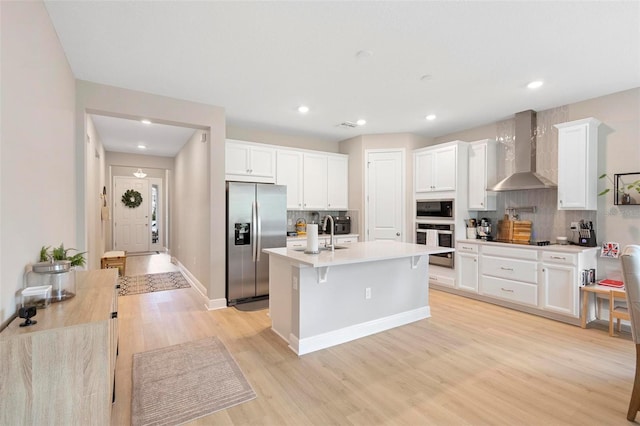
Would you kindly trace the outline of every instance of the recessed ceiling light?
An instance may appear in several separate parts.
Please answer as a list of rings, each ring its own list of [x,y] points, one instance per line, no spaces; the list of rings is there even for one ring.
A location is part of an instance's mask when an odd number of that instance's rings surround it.
[[[139,149],[143,150],[147,148],[146,145],[142,144],[138,144],[137,147]]]
[[[543,85],[543,81],[539,80],[537,80],[529,83],[527,86],[530,89],[536,89],[542,86]]]
[[[309,107],[304,105],[302,105],[298,107],[298,112],[303,114],[307,114],[305,113],[309,112]]]
[[[359,59],[365,59],[371,57],[373,54],[373,52],[368,50],[361,50],[356,53],[356,58]]]
[[[430,114],[425,117],[426,120],[431,121],[436,119],[436,115],[434,114]]]
[[[364,119],[360,119],[356,121],[356,123],[358,126],[362,126],[366,124],[366,120]]]
[[[147,119],[144,119],[140,121],[144,124],[151,124],[151,121]]]

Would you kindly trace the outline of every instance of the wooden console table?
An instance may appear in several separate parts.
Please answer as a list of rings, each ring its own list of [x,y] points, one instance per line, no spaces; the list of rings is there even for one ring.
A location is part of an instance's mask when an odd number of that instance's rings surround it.
[[[78,271],[76,277],[76,297],[52,304],[47,308],[39,310],[33,319],[38,323],[28,327],[18,327],[24,320],[16,317],[0,334],[0,399],[2,406],[0,417],[0,425],[29,424],[110,425],[117,346],[117,269]]]

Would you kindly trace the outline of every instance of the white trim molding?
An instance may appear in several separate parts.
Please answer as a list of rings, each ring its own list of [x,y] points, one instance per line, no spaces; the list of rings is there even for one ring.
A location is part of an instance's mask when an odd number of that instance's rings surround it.
[[[183,264],[174,257],[172,257],[172,263],[176,264],[184,274],[189,282],[191,283],[193,288],[198,292],[204,301],[205,307],[208,310],[216,310],[220,309],[227,308],[227,302],[226,298],[213,299],[209,299],[207,295],[207,291],[205,287],[199,281]]]

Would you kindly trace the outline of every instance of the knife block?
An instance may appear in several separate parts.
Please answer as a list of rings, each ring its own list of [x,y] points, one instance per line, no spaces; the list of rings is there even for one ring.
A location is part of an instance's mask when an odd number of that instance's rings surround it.
[[[594,230],[586,229],[581,229],[579,232],[579,238],[578,245],[582,246],[591,247],[596,247],[597,243],[596,242],[596,237],[595,232]]]

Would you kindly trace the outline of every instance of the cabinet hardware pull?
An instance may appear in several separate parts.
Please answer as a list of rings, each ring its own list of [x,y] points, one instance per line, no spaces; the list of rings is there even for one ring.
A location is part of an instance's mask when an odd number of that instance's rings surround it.
[[[466,250],[471,250],[472,248],[471,247],[463,246],[461,247]]]
[[[551,256],[552,259],[557,259],[566,260],[566,258],[561,256]]]
[[[512,293],[515,291],[511,289],[506,289],[501,287],[501,290],[505,292],[509,292]]]
[[[513,271],[513,268],[510,268],[502,267],[499,269],[509,271]]]

